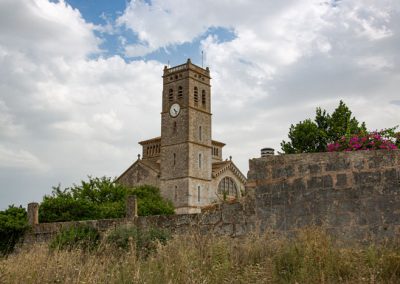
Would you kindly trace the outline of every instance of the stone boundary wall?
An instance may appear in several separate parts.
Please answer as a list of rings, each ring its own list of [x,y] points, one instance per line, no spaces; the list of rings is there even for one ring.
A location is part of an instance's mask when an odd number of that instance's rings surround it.
[[[46,242],[52,239],[57,233],[66,228],[82,225],[87,225],[96,229],[103,233],[121,226],[134,226],[140,229],[158,228],[167,230],[174,234],[180,234],[189,233],[194,231],[202,233],[212,233],[218,235],[228,235],[234,237],[243,236],[254,229],[253,223],[248,221],[254,216],[254,210],[246,210],[243,203],[235,203],[233,204],[221,204],[212,212],[200,214],[161,215],[159,216],[143,216],[127,218],[80,221],[48,223],[42,223],[33,225],[31,230],[25,235],[24,244],[31,244],[37,242]]]
[[[103,232],[124,225],[132,225],[141,228],[156,227],[166,229],[178,235],[196,230],[203,233],[209,233],[239,237],[254,232],[272,231],[284,233],[289,233],[306,226],[321,226],[333,235],[343,240],[353,240],[365,242],[379,240],[400,238],[400,150],[379,150],[352,152],[301,154],[270,156],[249,160],[248,182],[246,187],[247,195],[240,203],[218,205],[214,211],[200,214],[137,217],[136,198],[128,199],[127,218],[103,220],[36,224],[35,205],[30,203],[31,209],[27,212],[33,212],[34,216],[29,217],[32,223],[32,230],[25,236],[25,243],[47,241],[63,228],[85,223]]]
[[[280,231],[288,231],[311,225],[322,226],[334,235],[342,239],[365,241],[387,238],[391,239],[400,236],[400,150],[379,150],[371,151],[301,154],[274,156],[250,160],[250,167],[248,175],[248,190],[253,193],[255,205],[255,218],[260,221],[260,230],[270,229]]]

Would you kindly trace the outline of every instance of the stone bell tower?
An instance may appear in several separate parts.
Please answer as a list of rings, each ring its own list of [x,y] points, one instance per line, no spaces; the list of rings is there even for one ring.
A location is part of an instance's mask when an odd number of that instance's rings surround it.
[[[174,202],[177,213],[195,213],[200,212],[200,207],[209,204],[213,196],[211,192],[212,168],[211,111],[210,73],[208,67],[204,69],[191,63],[190,59],[184,64],[169,68],[165,65],[163,76],[162,108],[161,117],[161,157],[160,161],[161,177],[160,189],[162,196]]]

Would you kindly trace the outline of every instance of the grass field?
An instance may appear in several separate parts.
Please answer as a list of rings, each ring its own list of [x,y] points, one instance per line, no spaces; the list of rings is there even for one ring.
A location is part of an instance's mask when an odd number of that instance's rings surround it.
[[[234,239],[227,237],[217,237],[210,235],[201,235],[195,232],[182,236],[176,236],[168,241],[165,245],[157,244],[150,254],[139,254],[133,240],[129,249],[118,249],[103,242],[96,250],[86,251],[80,249],[64,250],[49,250],[47,245],[37,245],[20,251],[0,260],[0,283],[357,283],[400,283],[400,247],[394,244],[368,247],[355,245],[346,247],[330,239],[325,233],[318,229],[310,228],[298,232],[295,238],[288,239],[270,234],[259,236],[248,236],[242,239]]]

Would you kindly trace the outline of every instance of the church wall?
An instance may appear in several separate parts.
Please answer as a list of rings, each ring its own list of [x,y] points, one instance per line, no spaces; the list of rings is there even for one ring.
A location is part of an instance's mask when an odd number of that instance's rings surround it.
[[[209,114],[196,111],[197,110],[190,109],[189,116],[193,116],[196,119],[192,119],[190,124],[189,125],[189,141],[194,141],[198,143],[205,144],[209,146],[211,146],[211,115]],[[201,133],[202,131],[201,137],[198,136],[200,136],[199,132],[199,128],[201,125]]]
[[[215,196],[212,195],[212,193],[211,182],[192,178],[190,179],[189,188],[189,205],[192,206],[200,206],[200,207],[208,205],[214,201],[215,201]],[[199,188],[197,187],[200,187],[200,201],[199,198]]]
[[[117,181],[120,184],[124,185],[128,187],[133,187],[143,185],[151,185],[159,188],[160,186],[160,179],[155,171],[148,169],[148,168],[137,163],[130,168],[129,167],[128,171],[121,175]]]
[[[174,144],[179,143],[186,141],[189,135],[188,130],[189,132],[188,123],[188,108],[182,108],[179,115],[175,118],[173,118],[167,113],[163,113],[161,129],[162,139],[161,144],[162,146]],[[174,122],[176,122],[176,131],[174,128]]]
[[[188,93],[190,90],[189,83],[187,79],[186,79],[188,75],[187,72],[182,72],[178,74],[172,74],[165,76],[164,80],[163,97],[164,95],[163,104],[163,112],[168,112],[170,107],[173,103],[178,102],[181,106],[183,105],[187,105],[189,99],[188,97]],[[168,98],[170,88],[171,89],[172,89],[174,93],[173,101],[171,103]],[[178,98],[178,93],[179,87],[180,85],[183,89],[183,96],[182,98]]]
[[[161,175],[162,179],[166,179],[179,177],[183,177],[188,175],[188,158],[189,144],[176,144],[178,145],[173,145],[163,148],[162,152]],[[174,162],[174,153],[175,155],[175,165]]]
[[[188,145],[190,150],[189,153],[189,162],[190,160],[189,167],[189,176],[195,177],[207,180],[211,180],[212,162],[210,148],[195,144],[192,143]],[[201,169],[199,166],[199,154],[201,154]]]
[[[162,197],[169,200],[173,202],[175,208],[179,208],[185,206],[187,206],[189,182],[187,178],[180,178],[178,179],[166,180],[162,180],[161,183],[161,187],[160,189]]]

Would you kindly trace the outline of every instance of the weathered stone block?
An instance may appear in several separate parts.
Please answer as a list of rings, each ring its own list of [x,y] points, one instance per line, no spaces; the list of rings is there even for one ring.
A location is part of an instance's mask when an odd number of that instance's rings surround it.
[[[336,177],[336,182],[335,186],[338,187],[343,187],[347,185],[347,175],[345,174],[337,174]]]
[[[360,173],[354,172],[353,174],[354,180],[356,185],[375,184],[380,182],[381,180],[381,174],[380,172],[376,172],[370,171],[368,172],[358,172]]]
[[[323,182],[322,177],[318,176],[319,177],[310,177],[312,178],[307,181],[307,188],[309,189],[313,189],[322,188],[323,186]]]
[[[273,168],[272,171],[272,177],[273,179],[284,178],[292,177],[294,174],[294,170],[293,166],[285,166],[287,167]]]
[[[316,174],[321,173],[322,169],[321,165],[319,164],[313,164],[309,165],[310,174]]]
[[[292,184],[292,187],[294,191],[302,191],[306,189],[306,185],[304,180],[302,179],[304,178],[298,178],[294,180]]]
[[[335,171],[346,170],[350,168],[350,162],[348,159],[344,158],[338,158],[333,161],[329,161],[326,166],[326,171]]]

